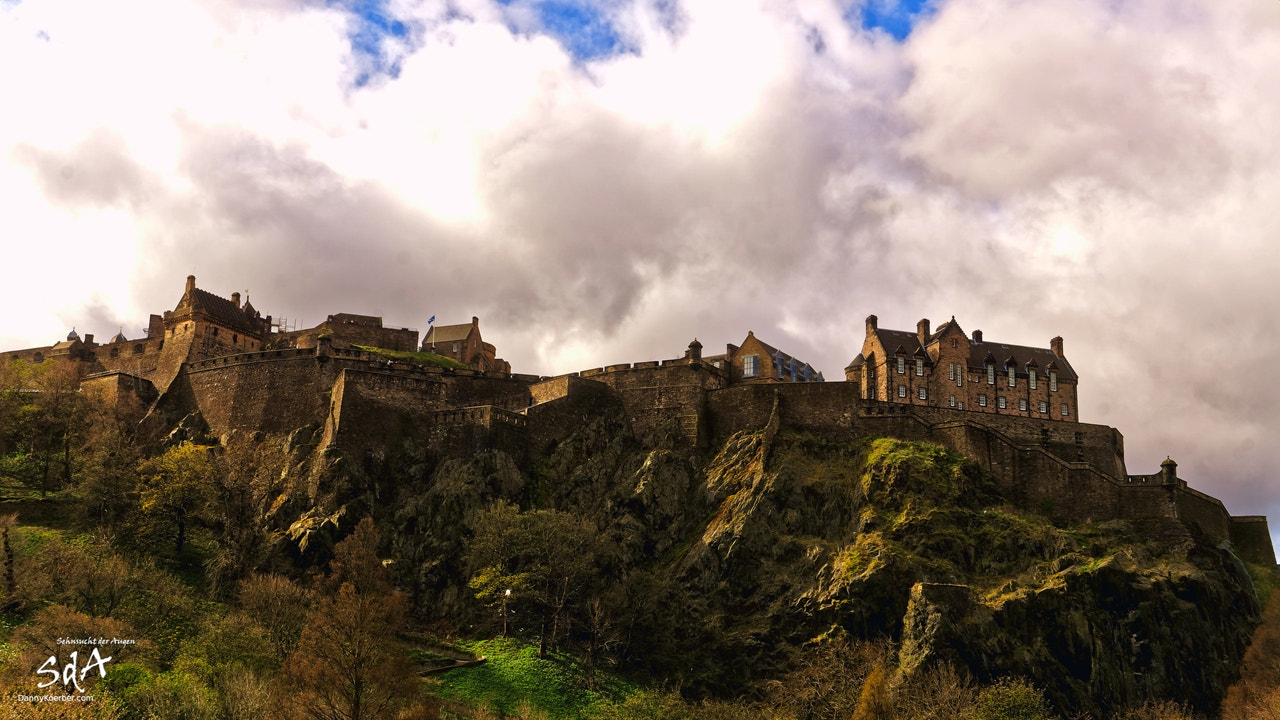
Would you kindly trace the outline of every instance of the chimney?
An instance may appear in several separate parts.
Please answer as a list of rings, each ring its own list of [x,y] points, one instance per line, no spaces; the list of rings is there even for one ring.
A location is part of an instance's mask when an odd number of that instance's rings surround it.
[[[185,292],[190,295],[195,289],[195,281],[196,279],[194,275],[188,275],[186,281],[186,287]]]
[[[982,330],[974,330],[972,334],[972,342],[975,344],[982,344],[983,340]]]
[[[231,299],[235,305],[239,309],[241,306],[241,297],[239,292],[233,292],[231,295]]]
[[[84,337],[83,342],[86,346],[94,344],[93,343],[94,334],[87,334]]]
[[[1060,336],[1053,338],[1050,342],[1051,351],[1058,357],[1064,357],[1063,348],[1063,338]]]
[[[474,316],[472,318],[472,323],[473,327],[478,327],[478,317]]]
[[[926,317],[917,322],[917,334],[921,345],[923,346],[927,344],[930,333],[930,322]]]
[[[878,324],[878,319],[876,315],[873,314],[866,317],[866,334],[869,336],[873,334],[877,330]]]

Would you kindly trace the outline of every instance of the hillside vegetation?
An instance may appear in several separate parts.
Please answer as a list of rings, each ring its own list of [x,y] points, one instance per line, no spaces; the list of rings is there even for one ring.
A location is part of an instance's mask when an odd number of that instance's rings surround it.
[[[1125,718],[1132,720],[1262,717],[1278,710],[1274,609],[1255,637],[1262,603],[1275,583],[1273,569],[1246,567],[1227,548],[1201,542],[1159,543],[1122,521],[1064,526],[1007,504],[988,475],[975,464],[935,446],[883,438],[838,437],[770,427],[717,439],[706,449],[686,447],[674,422],[639,438],[617,409],[601,408],[539,452],[443,455],[408,433],[401,445],[354,457],[318,443],[319,428],[302,428],[286,437],[206,437],[193,417],[163,439],[136,437],[137,421],[60,387],[56,366],[19,366],[0,378],[0,464],[7,495],[1,520],[4,603],[0,673],[10,698],[0,717],[191,718],[811,718]],[[37,668],[51,655],[64,664],[71,649],[58,638],[128,639],[134,643],[78,645],[111,658],[104,676],[84,674],[92,703],[41,703],[13,699],[50,692]],[[52,391],[22,393],[36,380]]]

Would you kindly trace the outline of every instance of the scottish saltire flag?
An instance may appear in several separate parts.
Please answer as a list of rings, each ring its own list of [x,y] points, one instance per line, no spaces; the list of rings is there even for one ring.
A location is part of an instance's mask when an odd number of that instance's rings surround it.
[[[433,315],[429,318],[428,323],[429,325],[433,324],[435,320],[435,316]]]

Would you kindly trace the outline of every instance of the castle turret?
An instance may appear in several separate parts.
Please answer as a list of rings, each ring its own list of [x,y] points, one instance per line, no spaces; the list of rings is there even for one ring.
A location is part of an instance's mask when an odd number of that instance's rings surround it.
[[[1167,485],[1177,485],[1177,464],[1167,456],[1165,461],[1161,462],[1161,472],[1160,470],[1161,483]]]
[[[694,363],[699,363],[701,360],[702,344],[695,338],[688,346],[685,355],[685,357]]]

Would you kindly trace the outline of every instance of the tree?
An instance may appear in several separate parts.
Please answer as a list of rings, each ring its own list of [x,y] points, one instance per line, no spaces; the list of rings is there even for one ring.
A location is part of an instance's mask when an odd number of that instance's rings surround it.
[[[305,715],[316,720],[370,720],[393,716],[402,701],[416,693],[417,675],[406,653],[394,647],[395,630],[403,624],[408,605],[407,596],[391,587],[390,574],[376,555],[379,536],[370,518],[364,518],[350,537],[338,544],[321,594],[309,615],[298,645],[288,662],[290,676],[301,690],[299,701]]]
[[[221,471],[215,474],[206,506],[206,520],[212,532],[217,550],[207,563],[206,570],[212,589],[229,588],[264,563],[268,548],[269,532],[267,517],[270,503],[278,493],[287,459],[279,445],[267,442],[257,443],[238,442],[230,444],[217,460]]]
[[[39,364],[30,364],[19,360],[6,367],[0,375],[0,477],[39,490],[42,495],[69,485],[72,481],[75,451],[86,428],[90,401],[79,392],[80,370],[79,365],[49,360]]]
[[[572,514],[551,510],[538,510],[522,513],[513,505],[501,501],[476,516],[474,536],[469,545],[468,556],[475,571],[469,584],[478,598],[493,608],[519,606],[532,608],[538,621],[539,657],[545,657],[549,644],[554,646],[565,619],[565,612],[582,599],[593,575],[600,548],[595,524]]]
[[[140,507],[146,515],[173,522],[175,530],[175,550],[178,555],[182,554],[187,533],[188,523],[199,518],[212,491],[218,470],[209,448],[187,442],[171,448],[158,458],[144,462],[140,469]]]

